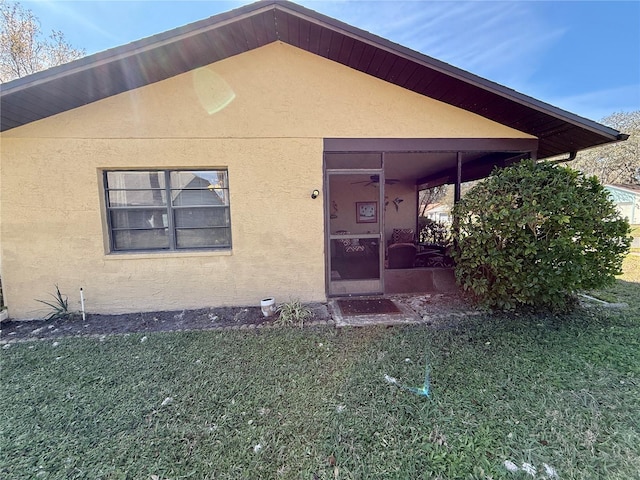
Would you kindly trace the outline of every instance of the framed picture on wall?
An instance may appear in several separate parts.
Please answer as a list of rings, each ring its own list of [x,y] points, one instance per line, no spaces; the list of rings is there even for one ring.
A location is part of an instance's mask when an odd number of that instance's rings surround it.
[[[356,202],[356,223],[377,223],[377,202],[373,201],[374,202]]]

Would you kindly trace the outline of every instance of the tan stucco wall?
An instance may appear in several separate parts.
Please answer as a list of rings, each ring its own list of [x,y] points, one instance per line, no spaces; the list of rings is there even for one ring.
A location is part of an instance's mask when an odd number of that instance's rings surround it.
[[[471,114],[412,93],[285,44],[276,43],[217,63],[197,72],[188,73],[3,133],[1,140],[1,271],[6,300],[13,318],[33,318],[43,314],[35,298],[45,299],[56,283],[69,295],[72,308],[79,308],[79,288],[84,287],[88,312],[99,313],[175,309],[225,305],[256,305],[263,296],[275,296],[281,302],[293,297],[306,301],[324,301],[323,197],[312,200],[309,193],[315,188],[322,189],[322,153],[324,137],[527,137],[519,132]],[[177,168],[181,167],[228,167],[229,173],[233,245],[232,251],[159,254],[106,254],[100,170],[114,168]],[[232,95],[216,98],[223,81],[235,97],[217,112],[214,104],[222,106]]]

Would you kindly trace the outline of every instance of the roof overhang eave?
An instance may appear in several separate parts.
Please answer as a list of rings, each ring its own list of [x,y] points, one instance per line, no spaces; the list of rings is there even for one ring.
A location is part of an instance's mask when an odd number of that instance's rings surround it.
[[[76,60],[0,84],[0,96],[8,95],[71,75],[84,72],[111,63],[119,61],[176,43],[198,34],[213,30],[255,14],[273,9],[276,2],[257,2],[161,33],[84,57]]]

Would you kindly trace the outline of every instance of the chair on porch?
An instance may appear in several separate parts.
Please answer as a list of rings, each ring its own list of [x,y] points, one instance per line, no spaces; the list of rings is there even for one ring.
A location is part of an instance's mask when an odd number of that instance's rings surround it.
[[[417,251],[417,247],[411,243],[394,243],[389,246],[387,250],[387,257],[386,268],[393,269],[413,268],[415,262]]]
[[[405,244],[403,243],[416,244],[416,237],[413,229],[409,228],[394,228],[391,235],[390,244]]]
[[[418,250],[415,244],[415,234],[413,229],[407,228],[394,228],[387,247],[386,252],[385,268],[394,269],[413,268],[416,255]]]

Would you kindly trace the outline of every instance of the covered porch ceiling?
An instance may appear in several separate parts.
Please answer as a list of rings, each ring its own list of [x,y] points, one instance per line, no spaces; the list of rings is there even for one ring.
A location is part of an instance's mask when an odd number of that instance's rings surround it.
[[[444,184],[455,184],[457,177],[457,152],[405,152],[401,153],[390,153],[385,155],[385,178],[393,178],[409,183],[415,183],[418,189],[432,188]],[[505,166],[511,163],[512,155],[508,156],[494,152],[463,152],[462,157],[462,182],[472,181],[489,176],[494,165]],[[517,160],[523,156],[516,156]]]
[[[461,183],[487,177],[495,167],[505,167],[525,158],[536,158],[538,139],[472,139],[453,138],[449,139],[324,139],[324,149],[326,153],[381,153],[384,157],[385,178],[392,178],[416,185],[420,189],[430,188],[445,184],[455,184],[458,180],[458,156],[461,161]]]

